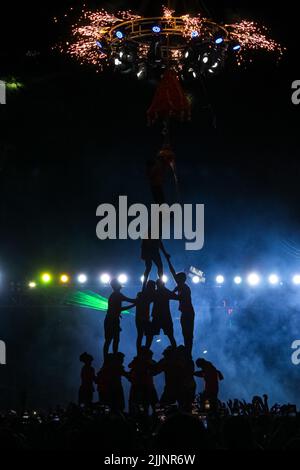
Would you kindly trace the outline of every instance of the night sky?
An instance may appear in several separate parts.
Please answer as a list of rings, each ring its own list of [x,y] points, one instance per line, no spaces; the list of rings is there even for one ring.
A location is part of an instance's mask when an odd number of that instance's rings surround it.
[[[138,242],[99,242],[96,237],[96,207],[103,202],[115,203],[119,195],[128,195],[130,202],[150,202],[151,197],[145,176],[145,161],[155,155],[161,144],[160,126],[147,127],[146,113],[155,89],[154,85],[108,72],[97,75],[93,69],[82,67],[51,49],[57,42],[66,38],[68,31],[53,23],[52,18],[63,14],[75,2],[46,0],[38,5],[30,0],[17,7],[11,3],[1,9],[0,78],[15,77],[25,85],[21,91],[8,93],[8,104],[0,107],[0,265],[6,279],[24,280],[43,269],[71,272],[81,270],[96,271],[113,268],[142,270],[142,265],[138,263],[140,251]],[[300,109],[291,104],[291,83],[298,78],[298,41],[292,3],[285,5],[242,1],[209,2],[205,6],[214,18],[226,20],[242,17],[254,19],[270,27],[272,36],[289,49],[279,65],[271,55],[257,53],[253,64],[240,69],[230,63],[221,75],[207,81],[208,97],[204,96],[199,82],[186,88],[192,97],[193,106],[191,123],[173,123],[173,146],[176,153],[182,200],[206,204],[206,243],[203,252],[185,255],[181,245],[171,244],[175,262],[180,266],[193,264],[209,271],[212,266],[268,269],[275,265],[288,271],[298,263],[297,252],[300,248],[299,223],[299,204],[300,200],[298,135]],[[152,14],[159,10],[160,1],[105,2],[86,2],[86,5],[138,9]],[[197,11],[201,2],[191,1],[176,3],[186,6],[182,10]],[[216,130],[206,104],[212,105],[217,124]],[[285,250],[284,241],[290,241],[296,250]],[[175,202],[170,184],[169,201]],[[28,51],[39,53],[30,58]]]

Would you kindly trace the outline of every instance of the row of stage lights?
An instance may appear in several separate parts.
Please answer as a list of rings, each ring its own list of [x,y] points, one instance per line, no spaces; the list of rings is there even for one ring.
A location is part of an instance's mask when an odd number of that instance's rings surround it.
[[[258,273],[251,273],[244,279],[240,276],[235,276],[233,279],[233,283],[238,286],[246,282],[250,287],[257,287],[262,283],[263,279]],[[79,285],[83,285],[87,284],[89,280],[87,275],[83,273],[79,273],[74,279],[67,274],[61,274],[58,278],[59,283],[62,285],[67,285],[74,281]],[[276,274],[270,274],[267,279],[268,285],[275,286],[283,285],[281,278]],[[49,285],[55,278],[49,273],[44,272],[40,277],[40,284],[45,285]],[[100,284],[108,286],[112,278],[108,273],[102,273],[98,279]],[[221,287],[227,283],[226,278],[220,274],[215,277],[215,284]],[[118,281],[123,285],[127,284],[129,277],[125,274],[121,274],[117,276]],[[195,285],[203,283],[203,280],[200,276],[192,275],[191,280]],[[300,274],[295,274],[291,280],[293,285],[300,286]],[[31,289],[37,288],[38,284],[36,281],[30,281],[27,286]],[[164,283],[168,283],[168,278],[165,274],[162,279]],[[140,280],[143,282],[143,275]]]
[[[115,37],[121,41],[126,38],[126,34],[121,30],[120,29],[115,32]],[[156,24],[152,26],[152,31],[154,35],[158,35],[162,32],[162,28],[160,25]],[[220,45],[224,43],[225,41],[224,37],[220,36],[216,36],[214,40],[214,41],[216,45]],[[232,50],[236,52],[240,50],[242,46],[238,43],[232,43]],[[199,31],[195,30],[191,32],[191,39],[195,39],[199,37]],[[100,41],[97,42],[97,43],[99,47],[103,47]]]

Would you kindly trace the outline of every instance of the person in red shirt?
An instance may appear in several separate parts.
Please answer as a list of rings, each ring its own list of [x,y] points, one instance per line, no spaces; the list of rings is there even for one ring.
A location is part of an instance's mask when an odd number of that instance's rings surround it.
[[[205,388],[202,394],[202,403],[208,402],[210,410],[217,409],[218,403],[219,381],[224,380],[222,373],[218,370],[216,368],[211,362],[207,361],[203,358],[196,359],[196,366],[200,368],[201,370],[195,372],[194,375],[197,377],[203,378],[205,383]]]
[[[95,376],[95,370],[92,366],[93,358],[92,356],[85,352],[80,356],[80,361],[84,363],[81,372],[81,385],[79,391],[79,404],[90,405],[93,401],[94,386]]]

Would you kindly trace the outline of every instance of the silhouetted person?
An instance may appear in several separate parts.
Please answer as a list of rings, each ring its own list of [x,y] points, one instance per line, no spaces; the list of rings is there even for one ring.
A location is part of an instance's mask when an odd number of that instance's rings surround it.
[[[166,170],[166,164],[164,160],[158,154],[156,158],[153,158],[147,161],[147,176],[149,181],[154,202],[157,204],[162,204],[165,202],[164,189],[163,189]]]
[[[216,410],[218,406],[219,381],[223,380],[224,378],[221,372],[210,362],[202,358],[196,359],[196,366],[202,370],[197,371],[193,374],[197,377],[203,378],[205,383],[205,388],[202,394],[202,402],[203,406],[206,402],[209,402],[209,406],[211,410]]]
[[[163,353],[163,358],[157,364],[155,371],[155,375],[163,372],[165,377],[165,386],[160,401],[161,405],[168,405],[173,404],[177,402],[177,396],[178,376],[176,368],[176,348],[169,346]]]
[[[141,251],[141,257],[143,261],[144,259],[145,265],[145,270],[143,278],[143,286],[142,290],[144,290],[146,286],[150,272],[151,272],[153,262],[157,268],[158,278],[162,279],[163,273],[163,265],[160,253],[160,249],[164,253],[167,258],[169,256],[165,249],[163,244],[160,239],[150,239],[151,235],[149,230],[148,238],[142,240]]]
[[[191,297],[191,289],[186,283],[187,278],[185,273],[176,273],[172,264],[169,257],[166,258],[168,262],[170,270],[177,285],[173,292],[177,292],[179,303],[179,309],[181,313],[181,319],[180,319],[183,337],[185,346],[190,355],[192,355],[193,342],[194,334],[194,325],[195,313]]]
[[[113,352],[115,355],[118,351],[120,336],[120,319],[122,311],[133,307],[135,304],[122,307],[122,302],[126,301],[134,303],[136,301],[125,296],[121,292],[122,286],[117,279],[113,279],[110,284],[113,290],[113,292],[110,296],[108,300],[108,308],[104,323],[105,339],[103,353],[104,358],[106,357],[109,351],[110,344],[113,342]]]
[[[84,363],[81,372],[81,385],[79,391],[79,404],[90,405],[93,401],[94,386],[95,376],[95,370],[92,366],[93,358],[92,356],[85,352],[80,356],[80,361]]]
[[[192,405],[195,399],[196,383],[194,377],[194,363],[191,358],[190,353],[185,346],[179,346],[176,351],[175,357],[177,374],[177,379],[178,383],[177,388],[177,399],[179,407],[185,411],[191,411]]]
[[[130,374],[131,387],[129,399],[129,410],[134,413],[141,406],[145,414],[148,414],[150,405],[155,411],[155,406],[158,402],[158,398],[153,379],[153,375],[155,371],[156,362],[152,360],[153,352],[145,347],[142,346],[138,354],[128,366],[131,369]]]
[[[152,311],[152,336],[147,344],[147,348],[151,346],[153,338],[153,336],[159,335],[162,329],[164,333],[169,339],[171,346],[175,348],[176,346],[176,342],[174,337],[173,322],[170,309],[170,300],[177,300],[177,296],[165,287],[164,283],[162,279],[158,279],[156,283],[157,288],[155,293]]]
[[[124,393],[122,383],[122,376],[129,378],[129,374],[125,370],[123,364],[125,355],[120,352],[114,354],[108,354],[101,369],[100,370],[97,375],[96,381],[99,394],[99,400],[101,404],[108,406],[115,411],[123,411],[125,407]]]
[[[154,281],[148,281],[145,290],[139,293],[136,300],[136,317],[135,317],[137,332],[137,354],[141,348],[144,335],[149,343],[152,333],[150,317],[150,304],[154,301],[154,297],[156,289],[156,285]]]

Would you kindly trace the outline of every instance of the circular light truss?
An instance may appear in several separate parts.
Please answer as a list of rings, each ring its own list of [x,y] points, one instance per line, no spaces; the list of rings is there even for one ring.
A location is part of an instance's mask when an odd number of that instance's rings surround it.
[[[159,75],[165,68],[171,68],[181,73],[182,78],[196,78],[200,75],[207,74],[215,74],[221,70],[229,54],[240,51],[241,47],[227,28],[209,20],[198,18],[192,22],[186,17],[173,17],[169,19],[164,17],[154,17],[150,18],[138,18],[123,22],[119,22],[110,28],[102,29],[99,33],[99,38],[97,42],[102,54],[106,55],[109,63],[114,65],[117,70],[124,73],[135,73],[139,79],[150,77],[157,71]]]

